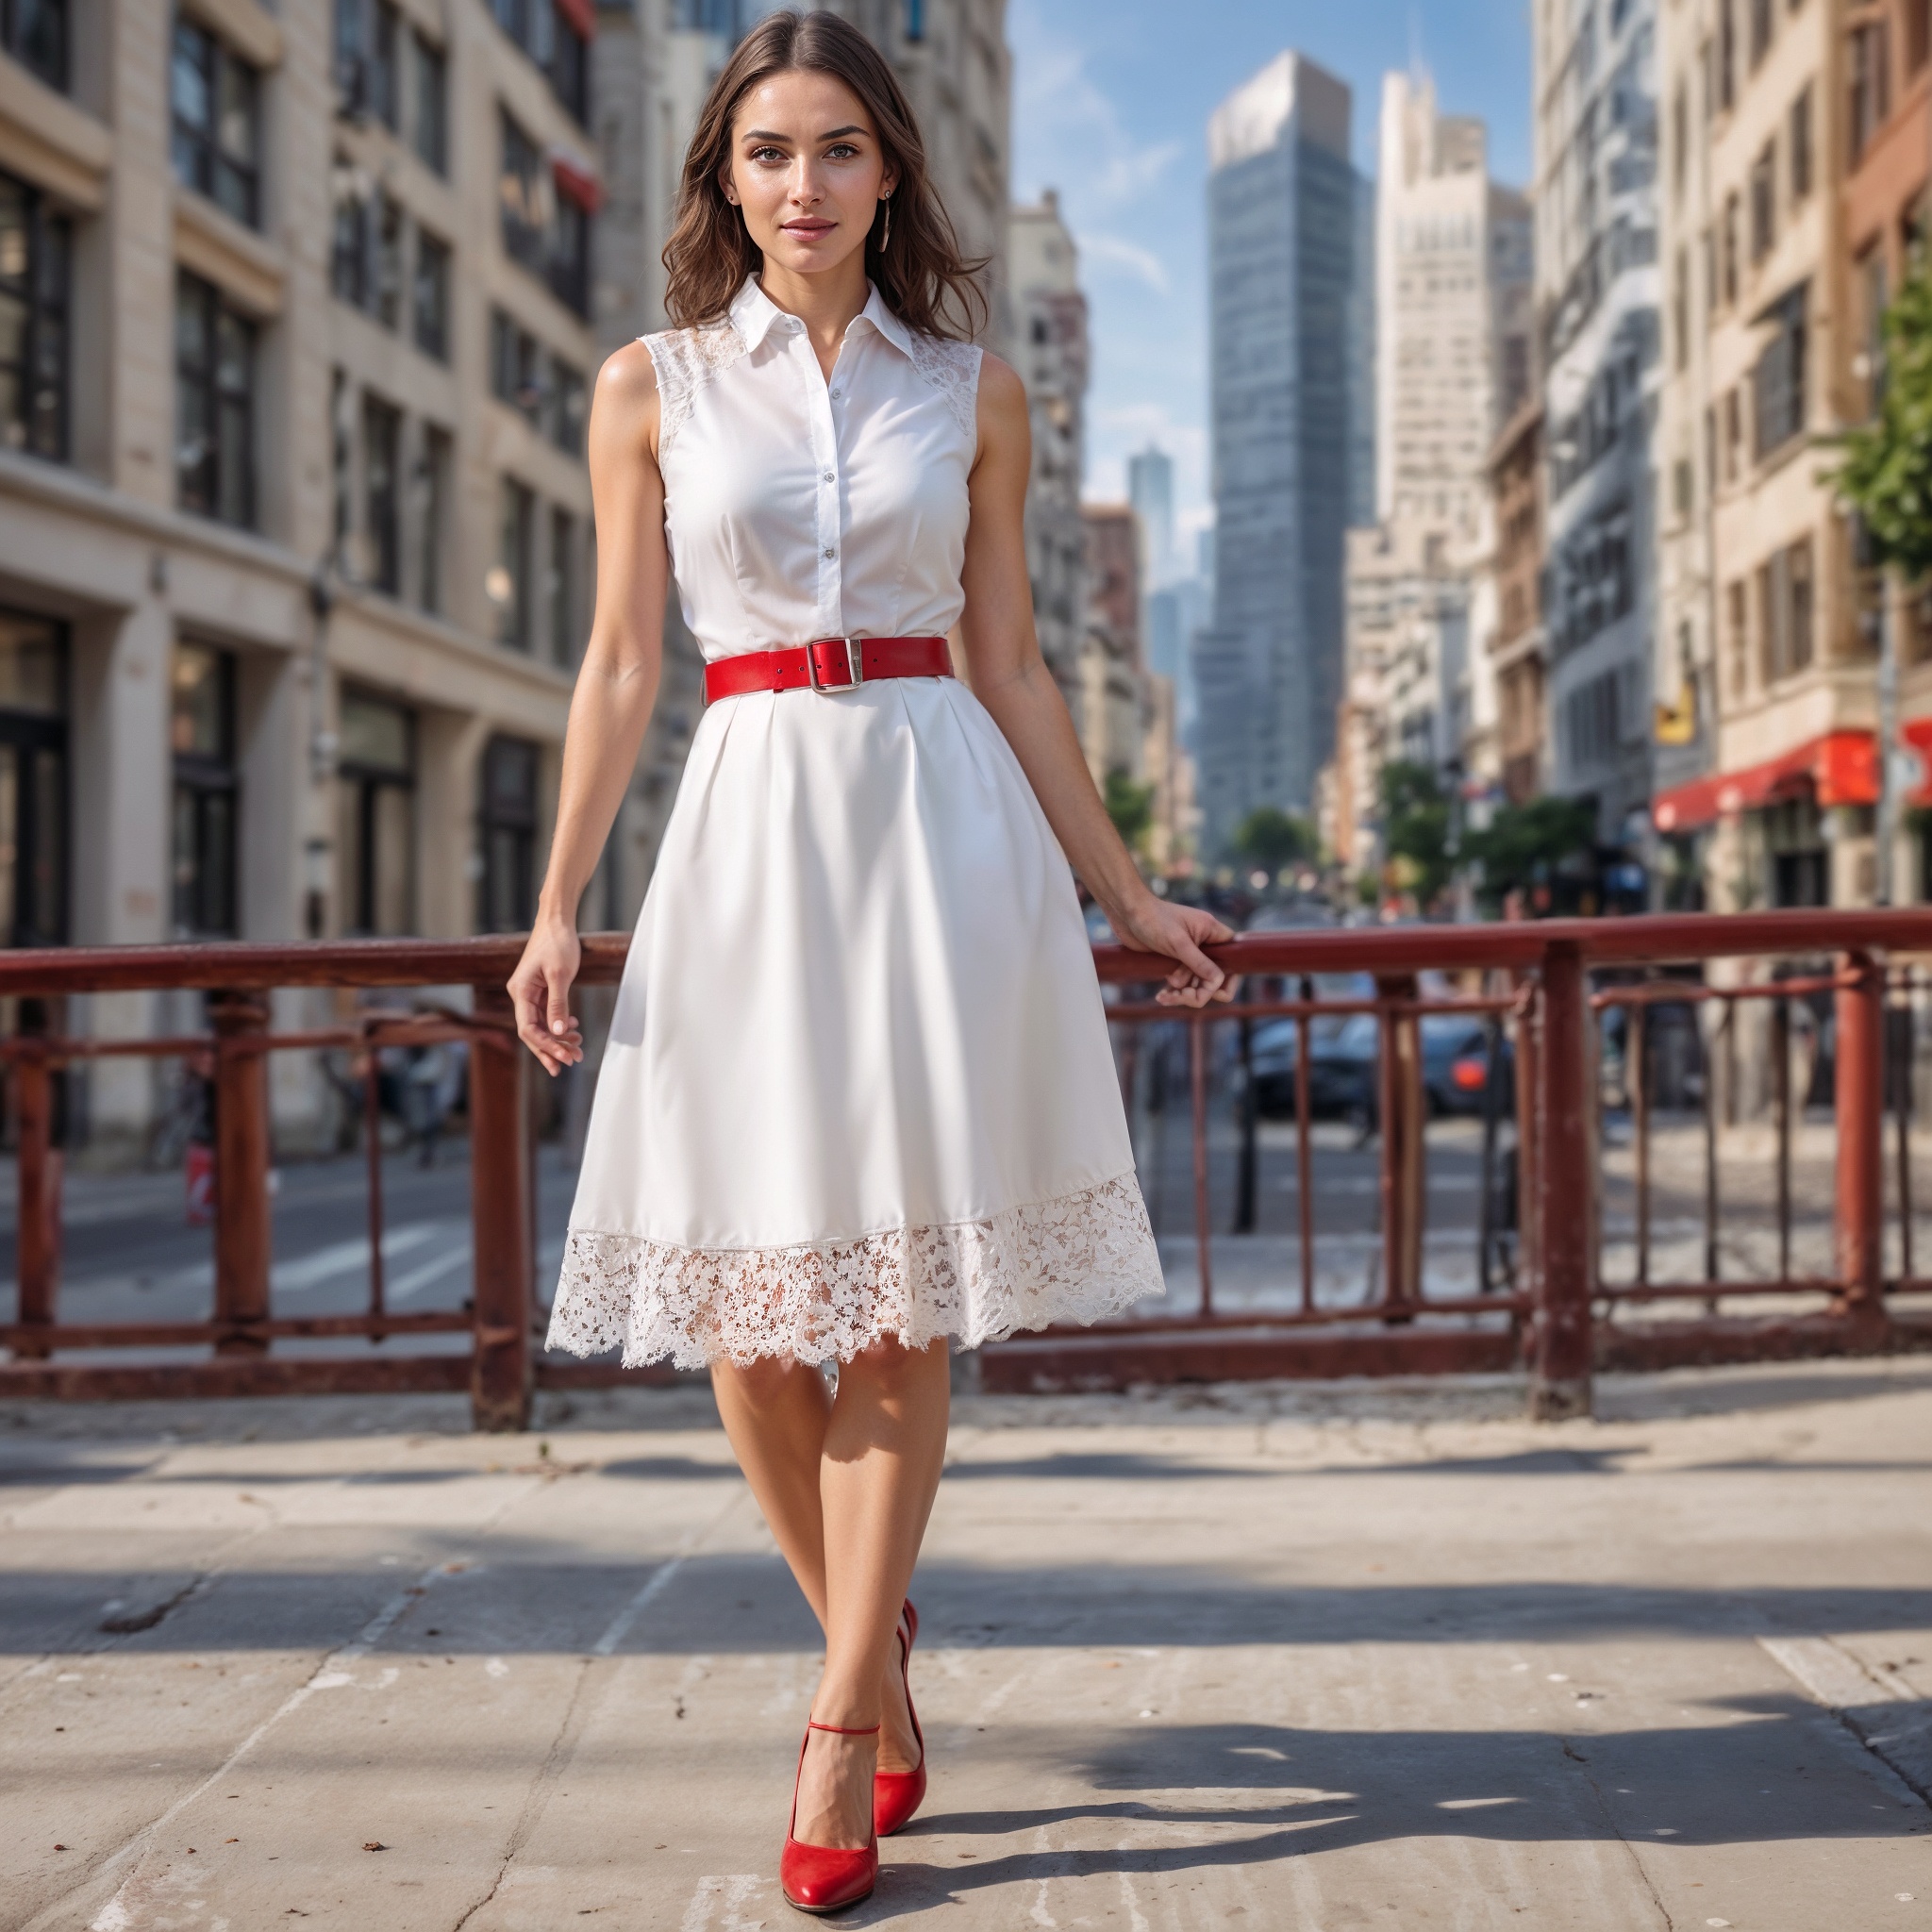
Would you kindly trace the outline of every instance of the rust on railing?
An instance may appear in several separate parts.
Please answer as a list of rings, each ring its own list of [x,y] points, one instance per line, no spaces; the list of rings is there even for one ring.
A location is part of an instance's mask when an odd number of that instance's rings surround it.
[[[1165,1058],[1124,1043],[1151,1026],[1184,1039],[1196,1293],[1192,1304],[1083,1331],[1044,1331],[986,1351],[988,1384],[1013,1387],[1247,1374],[1387,1373],[1527,1365],[1536,1411],[1554,1417],[1588,1407],[1593,1368],[1924,1345],[1932,1330],[1895,1304],[1932,1287],[1914,1274],[1909,1075],[1887,1080],[1889,1011],[1907,1011],[1926,989],[1905,961],[1932,952],[1932,910],[1301,930],[1248,935],[1214,953],[1251,982],[1243,1003],[1188,1012],[1130,993],[1110,1003],[1126,1099]],[[479,1426],[523,1426],[534,1386],[577,1387],[622,1378],[614,1363],[542,1362],[536,1348],[536,1203],[526,1065],[503,989],[520,941],[500,937],[469,941],[47,950],[0,954],[0,994],[19,999],[19,1031],[0,1043],[17,1141],[16,1310],[1,1330],[0,1391],[88,1395],[467,1388]],[[205,1322],[60,1322],[62,1158],[57,1128],[62,1069],[112,1056],[207,1058],[215,1091],[214,1303]],[[364,1310],[296,1318],[273,1312],[268,1056],[295,1049],[341,1051],[360,1074],[370,1275]],[[472,1291],[469,1308],[402,1312],[386,1292],[379,1057],[386,1049],[457,1040],[469,1044]],[[1231,1066],[1215,1042],[1271,1020],[1293,1021],[1294,1292],[1260,1307],[1217,1305],[1213,1213],[1217,1107]],[[1372,1093],[1379,1291],[1358,1305],[1332,1306],[1315,1293],[1322,1208],[1313,1148],[1315,1023],[1369,1014],[1377,1037]],[[1439,1014],[1482,1023],[1485,1036],[1475,1294],[1430,1291],[1424,1027]],[[1740,1008],[1769,1001],[1775,1156],[1776,1272],[1761,1279],[1724,1279],[1720,1265],[1719,1053],[1736,1058]],[[1704,1148],[1702,1280],[1655,1279],[1659,1037],[1671,1006],[1719,1016],[1695,1032]],[[1793,1274],[1793,1133],[1806,1098],[1790,1076],[1793,1002],[1830,1002],[1836,1038],[1833,1262],[1829,1274]],[[1634,1268],[1629,1280],[1607,1281],[1601,1257],[1597,1030],[1620,1011],[1632,1149]],[[123,1040],[68,1037],[47,1024],[66,993],[187,989],[208,992],[210,1032]],[[280,988],[395,989],[468,987],[470,1007],[364,1012],[350,1025],[271,1031],[267,994]],[[1790,959],[1794,974],[1725,982],[1627,975],[1722,959]],[[1257,1227],[1253,1080],[1239,1100],[1238,1226]],[[1102,945],[1095,967],[1111,986],[1151,988],[1163,962]],[[587,937],[581,984],[608,985],[622,974],[625,936]],[[1888,1279],[1885,1112],[1894,1112],[1899,1271]],[[89,1351],[207,1347],[200,1362],[86,1363]],[[1697,1319],[1617,1323],[1617,1311],[1688,1299],[1705,1305]],[[358,1355],[277,1355],[277,1342],[349,1339],[370,1344]],[[1817,1300],[1816,1313],[1718,1314],[1790,1295]],[[467,1336],[461,1355],[408,1353],[408,1337]],[[1367,975],[1374,992],[1324,997],[1324,974]],[[1456,991],[1422,991],[1423,973],[1460,974]]]

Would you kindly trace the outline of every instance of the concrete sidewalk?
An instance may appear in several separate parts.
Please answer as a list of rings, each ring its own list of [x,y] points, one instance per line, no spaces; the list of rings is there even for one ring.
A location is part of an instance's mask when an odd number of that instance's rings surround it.
[[[960,1401],[951,1462],[915,1592],[925,1623],[914,1676],[935,1777],[925,1814],[888,1847],[879,1892],[838,1924],[989,1928],[1485,1928],[1932,1929],[1932,1364],[1902,1360],[1607,1382],[1596,1423],[1531,1426],[1511,1384],[1251,1387],[1145,1397]],[[573,1924],[722,1932],[794,1924],[773,1875],[815,1662],[815,1638],[697,1390],[582,1400],[529,1439],[471,1438],[455,1403],[328,1401],[0,1411],[0,1927],[234,1932],[308,1923],[367,1932],[550,1932]]]

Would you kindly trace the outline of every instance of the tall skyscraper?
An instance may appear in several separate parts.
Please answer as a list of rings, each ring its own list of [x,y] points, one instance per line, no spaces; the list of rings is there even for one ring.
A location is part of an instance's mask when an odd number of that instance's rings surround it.
[[[1484,464],[1491,441],[1526,393],[1529,384],[1532,275],[1531,211],[1524,196],[1488,177],[1486,131],[1480,119],[1441,115],[1429,77],[1391,74],[1384,76],[1378,143],[1376,508],[1379,519],[1412,523],[1452,539],[1473,536],[1487,490]]]
[[[1210,379],[1217,560],[1214,623],[1195,641],[1204,834],[1210,854],[1246,812],[1262,804],[1306,809],[1332,741],[1341,670],[1343,533],[1351,507],[1350,462],[1359,443],[1360,403],[1351,399],[1361,358],[1349,353],[1349,321],[1361,313],[1361,281],[1372,270],[1357,250],[1363,183],[1349,159],[1350,90],[1297,53],[1285,52],[1226,98],[1209,119]]]
[[[1132,456],[1128,462],[1129,500],[1141,525],[1144,586],[1150,592],[1165,586],[1174,574],[1174,468],[1170,457],[1152,443],[1147,449]]]

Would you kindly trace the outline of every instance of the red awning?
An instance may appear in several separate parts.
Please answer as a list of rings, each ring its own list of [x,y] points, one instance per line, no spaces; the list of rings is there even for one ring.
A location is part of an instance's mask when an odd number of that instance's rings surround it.
[[[1652,819],[1659,831],[1671,833],[1693,830],[1724,817],[1812,791],[1819,808],[1874,805],[1879,794],[1875,734],[1860,730],[1840,730],[1817,737],[1783,755],[1739,772],[1700,778],[1659,794],[1653,803]],[[1901,728],[1902,744],[1917,752],[1932,773],[1932,717],[1907,721]],[[1932,782],[1923,779],[1907,795],[1913,805],[1932,802]]]
[[[594,0],[554,0],[557,11],[562,14],[581,38],[588,42],[594,39],[596,30]]]
[[[556,187],[559,193],[588,213],[594,214],[602,205],[603,192],[599,181],[584,163],[565,152],[553,149],[549,157]]]

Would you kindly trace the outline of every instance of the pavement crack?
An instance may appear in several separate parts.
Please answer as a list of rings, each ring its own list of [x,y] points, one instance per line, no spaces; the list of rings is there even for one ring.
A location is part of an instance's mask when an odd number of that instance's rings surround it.
[[[1607,1802],[1607,1796],[1590,1766],[1590,1760],[1569,1736],[1559,1734],[1557,1739],[1565,1758],[1578,1767],[1594,1798],[1605,1826],[1624,1851],[1656,1913],[1663,1932],[1676,1932],[1675,1924],[1649,1874],[1636,1845],[1624,1832]]]

